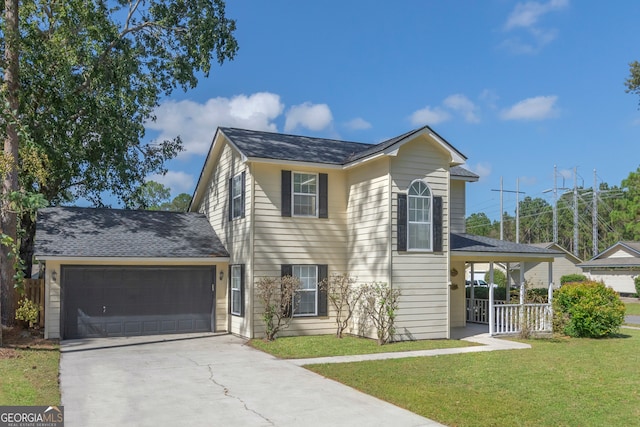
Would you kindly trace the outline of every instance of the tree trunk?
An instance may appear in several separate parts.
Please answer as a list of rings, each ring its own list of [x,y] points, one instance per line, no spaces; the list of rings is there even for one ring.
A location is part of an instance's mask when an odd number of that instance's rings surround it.
[[[13,119],[7,119],[4,146],[4,154],[9,161],[8,171],[3,178],[2,201],[0,212],[0,226],[4,234],[17,242],[17,214],[11,211],[8,198],[9,194],[18,190],[18,149],[19,143],[16,120],[18,119],[19,99],[19,66],[18,0],[5,0],[5,50],[4,55],[5,63],[3,92],[8,105],[7,117],[13,117]],[[15,299],[14,295],[15,273],[14,263],[10,256],[11,248],[2,244],[0,252],[0,308],[2,323],[12,326],[15,322]]]
[[[34,249],[35,229],[35,223],[32,219],[30,212],[24,212],[20,221],[20,227],[24,233],[21,238],[20,247],[20,257],[24,264],[24,278],[32,278],[33,260]]]

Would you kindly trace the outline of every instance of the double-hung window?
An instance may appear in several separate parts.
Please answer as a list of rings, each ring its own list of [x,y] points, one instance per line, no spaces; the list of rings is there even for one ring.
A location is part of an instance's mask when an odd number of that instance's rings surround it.
[[[317,265],[292,265],[292,275],[300,280],[300,287],[294,296],[293,307],[293,316],[314,316],[318,314],[318,272]]]
[[[432,194],[427,184],[420,180],[416,180],[410,186],[408,192],[408,250],[425,250],[429,251],[433,249],[432,212]]]
[[[293,191],[293,214],[296,216],[317,216],[317,203],[318,199],[317,194],[318,187],[317,183],[318,179],[318,174],[302,173],[294,172],[292,181]]]
[[[244,201],[243,199],[244,173],[234,176],[231,180],[231,218],[234,219],[242,217],[243,213],[243,205]]]
[[[242,307],[243,302],[242,299],[242,265],[232,265],[230,268],[230,310],[232,315],[241,316],[243,312]]]

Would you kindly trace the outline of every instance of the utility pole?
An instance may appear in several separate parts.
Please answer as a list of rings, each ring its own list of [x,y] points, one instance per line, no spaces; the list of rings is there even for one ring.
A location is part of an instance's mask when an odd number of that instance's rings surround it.
[[[578,213],[578,198],[577,175],[577,167],[574,167],[573,173],[574,177],[573,199],[574,205],[574,219],[573,242],[573,252],[576,257],[579,257],[579,239],[578,220],[579,222]]]
[[[593,174],[594,181],[593,182],[592,219],[592,256],[595,257],[598,255],[598,197],[597,178],[596,169],[594,169]]]
[[[558,197],[557,195],[558,191],[557,184],[557,165],[554,165],[554,181],[553,196],[554,200],[553,209],[553,242],[558,244],[558,227],[557,206]]]
[[[500,191],[500,240],[504,240],[504,234],[503,217],[504,213],[503,202],[503,192],[516,193],[516,242],[519,243],[519,200],[518,196],[520,193],[525,194],[519,191],[519,177],[517,180],[516,191],[503,189],[503,176],[500,179],[500,189],[492,189],[491,191]]]

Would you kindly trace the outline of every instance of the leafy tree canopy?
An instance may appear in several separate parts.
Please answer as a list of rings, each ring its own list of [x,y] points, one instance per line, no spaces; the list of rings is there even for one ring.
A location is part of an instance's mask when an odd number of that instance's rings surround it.
[[[106,2],[102,0],[69,0],[62,2],[43,0],[27,0],[20,3],[20,105],[19,126],[26,137],[21,140],[21,151],[36,152],[41,168],[29,168],[23,163],[20,168],[20,184],[25,190],[42,193],[52,204],[69,203],[81,197],[101,206],[104,193],[111,194],[127,204],[149,173],[163,173],[165,160],[174,157],[181,149],[180,139],[155,143],[143,143],[145,122],[154,119],[153,112],[161,97],[178,88],[185,90],[195,87],[200,76],[208,76],[214,58],[220,64],[236,55],[237,45],[234,35],[235,21],[226,18],[223,0],[119,0]],[[4,48],[4,27],[0,41]],[[47,170],[46,178],[39,171]]]

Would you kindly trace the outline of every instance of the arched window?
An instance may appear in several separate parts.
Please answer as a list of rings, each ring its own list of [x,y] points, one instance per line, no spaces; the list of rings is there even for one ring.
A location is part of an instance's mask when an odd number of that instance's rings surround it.
[[[426,183],[420,180],[413,181],[408,190],[408,240],[408,249],[429,250],[433,250],[433,237],[432,192]]]

